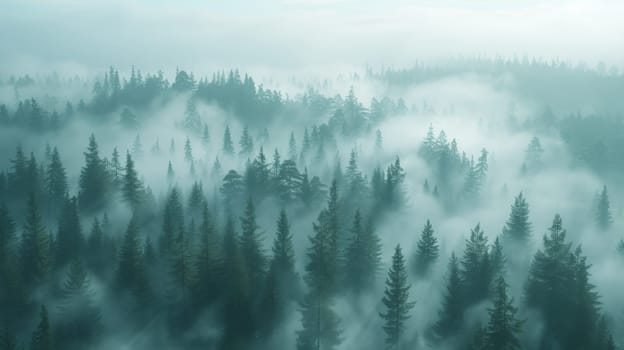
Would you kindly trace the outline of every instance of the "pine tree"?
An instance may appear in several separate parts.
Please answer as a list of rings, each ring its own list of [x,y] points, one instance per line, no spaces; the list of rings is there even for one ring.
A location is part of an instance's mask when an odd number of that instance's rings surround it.
[[[509,298],[507,294],[507,284],[502,276],[497,279],[493,297],[493,307],[488,309],[489,321],[486,332],[487,348],[493,350],[509,350],[520,349],[520,344],[519,333],[521,332],[523,321],[517,319],[516,316],[518,310],[513,304],[513,298]]]
[[[61,348],[78,348],[92,345],[99,333],[101,326],[101,319],[98,307],[94,305],[92,298],[93,290],[91,289],[87,271],[81,260],[75,258],[70,264],[66,280],[62,289],[63,294],[60,309],[62,316],[59,321],[58,329],[56,335],[57,342]],[[76,338],[76,334],[81,335]]]
[[[40,315],[39,322],[36,329],[32,334],[30,346],[30,350],[51,350],[54,348],[53,343],[51,326],[48,317],[48,312],[45,306],[43,304],[40,309]]]
[[[376,130],[375,139],[375,148],[377,152],[379,152],[383,150],[383,137],[381,132],[378,128],[378,130]]]
[[[361,293],[374,287],[375,278],[380,262],[380,246],[379,239],[375,234],[371,223],[366,228],[358,208],[354,216],[353,225],[351,229],[351,237],[345,252],[344,260],[345,264],[344,269],[345,282],[348,289],[356,293]]]
[[[299,191],[300,185],[301,176],[297,168],[295,162],[289,159],[285,159],[280,165],[278,180],[278,190],[279,196],[283,201],[288,202],[295,200]]]
[[[187,137],[185,142],[184,149],[184,157],[185,161],[190,162],[194,161],[193,160],[193,157],[191,144],[189,138]]]
[[[49,270],[50,266],[50,252],[49,237],[43,224],[38,205],[35,198],[34,194],[31,193],[27,207],[27,212],[25,222],[23,226],[23,231],[20,250],[20,265],[22,269],[22,278],[27,285],[31,285],[34,281],[39,281],[45,277]]]
[[[454,253],[451,256],[448,267],[447,278],[446,291],[443,297],[442,307],[439,312],[438,320],[433,329],[436,335],[440,338],[444,338],[456,333],[462,327],[464,307],[462,284],[460,276],[460,270],[458,260]]]
[[[509,217],[503,230],[503,236],[507,239],[525,244],[529,241],[531,233],[531,225],[529,221],[529,209],[528,204],[525,199],[522,192],[516,197],[515,197],[513,205],[511,207],[511,212]]]
[[[279,275],[285,278],[293,278],[295,275],[295,270],[294,266],[295,262],[294,249],[292,239],[294,238],[290,232],[290,227],[285,209],[282,209],[279,214],[279,218],[277,222],[277,230],[273,244],[272,250],[273,256],[271,262],[271,267],[275,269]]]
[[[209,125],[205,124],[204,125],[202,136],[202,143],[206,146],[208,146],[210,142],[210,135],[209,131],[208,126]]]
[[[245,126],[239,142],[240,148],[240,154],[246,156],[250,156],[253,152],[253,141],[250,135],[249,136],[249,131],[247,126]]]
[[[212,217],[209,212],[207,203],[203,201],[202,208],[202,220],[199,230],[200,240],[195,265],[195,271],[197,271],[196,280],[194,289],[195,293],[195,297],[199,304],[203,306],[215,300],[218,294],[218,280],[220,276],[220,268],[221,260],[219,254],[220,250],[217,244],[218,239]]]
[[[291,132],[289,140],[289,149],[288,151],[289,159],[296,163],[297,159],[297,153],[298,155],[296,142],[294,132]]]
[[[98,147],[94,135],[91,134],[87,151],[85,154],[86,165],[82,168],[79,184],[80,182],[79,203],[82,209],[89,211],[94,211],[102,208],[105,204],[108,192],[108,176],[103,161],[99,158]]]
[[[241,198],[240,198],[244,190],[244,185],[242,180],[242,176],[234,170],[230,170],[223,179],[223,183],[220,189],[220,191],[223,195],[227,210],[231,210],[234,206]]]
[[[241,218],[241,232],[240,245],[241,253],[249,279],[249,286],[260,286],[264,277],[267,261],[262,248],[262,241],[256,219],[255,207],[251,198],[248,198],[244,214]]]
[[[62,267],[68,262],[79,257],[84,253],[83,249],[85,245],[85,240],[82,231],[77,205],[77,201],[75,197],[66,199],[59,220],[58,231],[56,239],[56,253],[55,262],[57,266]]]
[[[139,230],[136,217],[133,216],[129,222],[120,249],[117,266],[115,273],[114,284],[116,291],[130,291],[135,300],[139,304],[143,304],[147,303],[149,296],[149,287],[139,239]]]
[[[439,256],[439,247],[437,238],[435,237],[433,228],[429,220],[427,220],[417,244],[414,261],[414,270],[419,276],[423,276],[430,270],[432,266],[437,260]]]
[[[233,143],[232,140],[230,130],[228,125],[226,125],[223,138],[223,151],[226,156],[232,156],[234,153]]]
[[[357,154],[355,150],[352,150],[350,156],[349,162],[345,172],[345,178],[348,190],[348,194],[347,197],[350,198],[352,202],[358,203],[362,200],[367,191],[366,184],[366,179],[362,175],[358,167],[357,162]]]
[[[61,161],[57,148],[55,147],[52,152],[50,162],[47,168],[45,181],[47,193],[50,198],[53,207],[57,207],[61,203],[67,192],[68,186],[66,173]]]
[[[112,184],[116,187],[120,186],[122,181],[122,173],[123,169],[121,165],[119,153],[115,147],[112,154],[111,159],[110,168],[109,170]]]
[[[179,233],[184,231],[184,224],[183,209],[178,189],[174,187],[170,192],[167,198],[165,205],[163,217],[162,232],[160,239],[160,249],[166,256],[171,253]]]
[[[341,342],[338,318],[332,309],[332,298],[335,288],[336,260],[332,235],[327,211],[323,210],[319,215],[317,223],[313,224],[314,234],[310,239],[311,246],[307,249],[308,262],[305,267],[306,273],[304,279],[308,287],[308,293],[304,298],[300,306],[301,314],[302,330],[297,332],[297,350],[328,350],[335,349]]]
[[[612,216],[610,210],[610,204],[606,186],[604,186],[603,189],[598,198],[595,211],[595,220],[597,227],[603,231],[608,230],[611,226],[613,222]]]
[[[167,181],[171,184],[175,178],[175,173],[173,169],[171,161],[168,162],[167,173]]]
[[[461,264],[462,268],[460,274],[465,295],[465,300],[467,306],[487,298],[489,291],[491,278],[490,261],[487,238],[478,223],[471,231],[470,238],[466,241],[466,245]]]
[[[409,293],[410,285],[408,284],[404,258],[399,244],[397,245],[392,260],[392,264],[386,280],[386,286],[382,300],[386,310],[385,313],[379,313],[384,321],[383,328],[386,334],[386,342],[387,348],[392,349],[402,348],[401,338],[404,328],[404,322],[410,318],[409,314],[416,302],[409,302]]]
[[[129,152],[126,155],[126,163],[122,186],[122,192],[124,200],[130,205],[133,210],[136,210],[139,206],[142,200],[143,194],[143,186],[139,178],[134,166],[134,162]]]

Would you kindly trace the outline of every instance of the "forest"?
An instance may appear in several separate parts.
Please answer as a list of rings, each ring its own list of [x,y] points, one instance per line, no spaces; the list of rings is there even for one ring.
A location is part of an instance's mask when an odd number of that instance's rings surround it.
[[[202,77],[187,71],[144,73],[132,65],[125,75],[112,66],[94,77],[25,74],[0,77],[0,349],[325,349],[523,349],[610,350],[624,347],[624,308],[621,271],[624,266],[623,173],[624,122],[621,95],[624,76],[618,71],[533,59],[465,59],[432,65],[418,64],[408,69],[371,69],[318,83],[299,80],[295,88],[266,85],[233,68]]]

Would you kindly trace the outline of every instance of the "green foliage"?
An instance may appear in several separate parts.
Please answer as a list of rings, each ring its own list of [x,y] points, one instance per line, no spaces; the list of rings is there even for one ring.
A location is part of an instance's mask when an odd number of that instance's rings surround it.
[[[487,349],[496,350],[509,350],[520,349],[519,333],[520,333],[524,322],[515,318],[518,310],[513,304],[513,299],[507,295],[507,285],[503,277],[499,277],[495,283],[493,299],[493,307],[488,310],[489,320],[486,332],[487,345]]]
[[[529,221],[529,209],[528,204],[525,199],[522,192],[514,199],[514,202],[511,207],[511,212],[503,230],[503,236],[507,239],[524,244],[527,244],[531,235],[531,225]]]
[[[460,271],[458,259],[453,252],[449,261],[447,272],[447,282],[441,308],[439,312],[438,319],[433,328],[434,332],[440,338],[448,337],[456,333],[462,327],[464,310],[463,287],[460,275]]]
[[[387,348],[392,349],[403,348],[401,341],[403,333],[405,321],[411,318],[409,314],[416,302],[409,302],[409,292],[410,286],[407,281],[407,273],[404,258],[399,244],[397,245],[392,259],[392,263],[386,279],[386,286],[382,300],[386,311],[379,314],[384,321],[383,328],[386,334],[386,342]]]
[[[598,197],[596,202],[595,215],[595,220],[597,227],[603,231],[608,230],[611,226],[613,222],[612,215],[610,211],[610,204],[606,186],[604,186],[602,191]]]
[[[78,196],[80,207],[87,212],[91,211],[95,211],[103,208],[107,200],[109,184],[108,177],[104,163],[99,156],[98,147],[95,136],[91,134],[87,151],[85,154],[85,166],[82,168],[79,182],[80,186],[79,196]]]
[[[432,266],[437,260],[439,256],[439,247],[437,238],[435,237],[433,228],[429,220],[427,220],[417,244],[414,256],[414,271],[420,276],[424,276],[430,270]]]
[[[347,288],[356,293],[361,293],[371,289],[374,287],[377,273],[380,265],[381,246],[379,238],[375,233],[371,222],[364,224],[359,208],[355,213],[351,230],[351,236],[345,252],[344,260],[345,264],[344,268],[345,284]]]
[[[41,305],[39,322],[36,328],[32,334],[30,345],[30,350],[51,350],[55,348],[54,346],[51,327],[48,316],[48,312],[45,306]]]

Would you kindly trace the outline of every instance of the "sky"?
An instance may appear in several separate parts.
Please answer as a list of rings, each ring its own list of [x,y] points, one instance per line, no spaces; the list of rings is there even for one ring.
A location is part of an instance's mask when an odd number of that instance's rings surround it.
[[[344,67],[408,67],[417,62],[433,63],[437,60],[461,57],[536,57],[549,60],[557,59],[575,64],[585,63],[591,66],[603,61],[609,66],[624,67],[624,2],[616,0],[524,0],[476,0],[472,1],[442,0],[396,0],[382,1],[328,0],[204,1],[90,0],[3,0],[0,4],[0,73],[67,71],[78,73],[100,72],[111,64],[125,71],[133,64],[140,64],[142,69],[171,71],[178,67],[204,73],[236,67],[249,71],[282,69],[290,72],[311,71],[319,72],[344,71]]]

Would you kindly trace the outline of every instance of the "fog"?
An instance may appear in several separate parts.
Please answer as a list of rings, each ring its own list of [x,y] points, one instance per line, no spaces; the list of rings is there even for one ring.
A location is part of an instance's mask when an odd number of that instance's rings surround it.
[[[150,349],[380,349],[619,349],[624,347],[624,303],[622,298],[624,253],[623,111],[624,5],[617,1],[425,1],[273,0],[260,3],[232,2],[114,1],[6,1],[0,7],[0,281],[1,349]],[[423,228],[430,221],[437,244],[426,246]],[[452,284],[451,255],[458,257],[458,284]],[[525,218],[516,203],[521,193],[529,207]],[[561,216],[566,238],[557,235],[556,214]],[[289,225],[280,225],[282,208]],[[405,260],[397,262],[397,245]],[[228,151],[227,131],[234,149]]]

